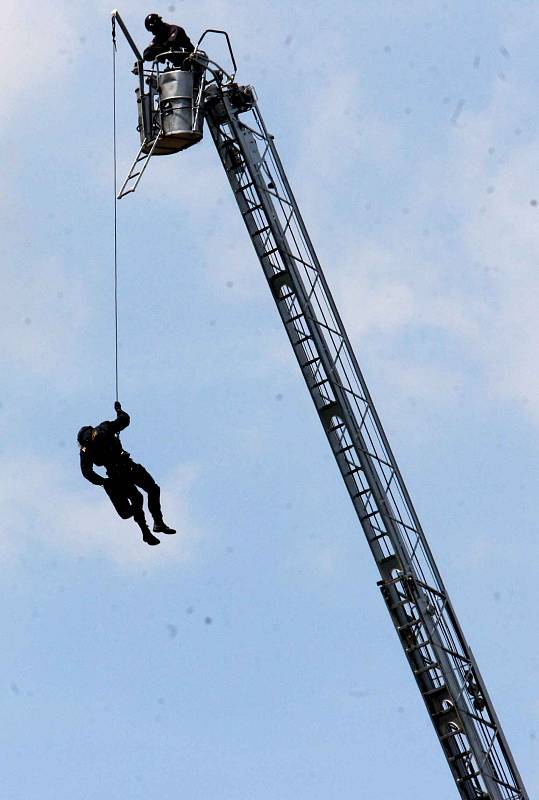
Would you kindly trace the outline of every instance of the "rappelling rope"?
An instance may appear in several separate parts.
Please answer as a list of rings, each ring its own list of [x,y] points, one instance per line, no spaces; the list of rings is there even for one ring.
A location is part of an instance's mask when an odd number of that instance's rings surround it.
[[[116,42],[115,19],[113,16],[112,21],[112,57],[113,79],[113,162],[114,198],[114,307],[115,329],[115,392],[116,402],[119,398],[118,379],[118,258],[117,235],[117,143],[116,120]]]

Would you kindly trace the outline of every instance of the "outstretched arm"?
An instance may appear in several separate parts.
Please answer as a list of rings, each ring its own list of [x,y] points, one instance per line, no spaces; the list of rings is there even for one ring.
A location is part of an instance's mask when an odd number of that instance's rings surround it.
[[[130,423],[130,416],[126,412],[122,410],[121,405],[117,400],[114,405],[117,415],[117,419],[109,422],[109,429],[114,433],[118,433],[126,428]]]

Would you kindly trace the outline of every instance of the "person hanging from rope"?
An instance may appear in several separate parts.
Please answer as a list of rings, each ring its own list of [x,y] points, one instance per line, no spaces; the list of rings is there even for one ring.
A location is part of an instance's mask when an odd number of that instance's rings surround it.
[[[143,466],[134,462],[122,446],[118,434],[130,424],[130,417],[123,409],[117,400],[114,405],[117,416],[116,420],[101,422],[97,427],[85,426],[79,430],[77,438],[80,448],[80,465],[83,476],[93,484],[103,486],[121,519],[133,518],[141,529],[143,541],[150,545],[158,545],[161,541],[151,533],[147,524],[143,507],[143,496],[137,487],[142,489],[148,494],[148,509],[154,520],[153,533],[173,534],[177,531],[164,524],[160,502],[160,488]],[[106,467],[107,479],[93,470],[94,465]]]
[[[161,54],[171,51],[179,51],[179,52],[167,55],[167,59],[176,67],[183,68],[184,62],[188,55],[194,51],[194,47],[188,36],[183,28],[178,26],[169,24],[163,21],[162,17],[155,13],[150,13],[145,20],[145,28],[154,35],[153,40],[143,53],[144,61],[152,61]]]

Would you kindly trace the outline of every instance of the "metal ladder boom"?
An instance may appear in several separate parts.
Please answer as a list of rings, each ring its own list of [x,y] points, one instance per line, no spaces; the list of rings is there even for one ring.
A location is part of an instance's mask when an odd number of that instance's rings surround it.
[[[241,120],[226,86],[221,87],[220,103],[208,103],[206,114],[209,129],[309,391],[381,576],[378,584],[461,797],[466,800],[529,800],[528,796],[474,658],[464,636],[387,439],[297,205],[271,135],[267,131],[256,102]]]

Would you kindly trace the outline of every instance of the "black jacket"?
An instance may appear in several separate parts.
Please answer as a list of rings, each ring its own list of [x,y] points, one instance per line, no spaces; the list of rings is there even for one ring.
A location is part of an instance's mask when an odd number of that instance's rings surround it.
[[[194,47],[188,36],[183,28],[175,25],[171,25],[167,23],[163,23],[163,27],[153,39],[149,46],[144,50],[143,57],[145,61],[151,61],[161,53],[180,49],[184,49],[189,53],[194,52]]]
[[[96,485],[104,485],[105,479],[93,470],[93,465],[102,466],[108,469],[116,464],[123,458],[130,455],[123,450],[121,442],[117,434],[128,426],[130,422],[130,416],[122,410],[117,412],[117,419],[113,421],[103,421],[95,428],[96,434],[80,448],[80,465],[83,476],[89,481]]]

